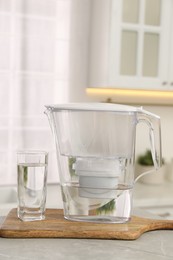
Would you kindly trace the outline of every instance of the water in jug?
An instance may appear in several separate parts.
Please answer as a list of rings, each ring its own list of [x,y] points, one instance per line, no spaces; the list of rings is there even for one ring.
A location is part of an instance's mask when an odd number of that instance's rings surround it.
[[[142,109],[142,107],[135,107],[116,104],[100,103],[68,103],[70,104],[52,105],[48,105],[45,112],[48,117],[55,141],[60,180],[64,210],[64,217],[69,220],[86,221],[101,223],[124,223],[130,220],[132,208],[132,197],[135,180],[134,175],[135,148],[136,130],[137,123],[143,122],[148,125],[152,156],[154,164],[154,169],[157,170],[161,165],[161,140],[160,117]]]

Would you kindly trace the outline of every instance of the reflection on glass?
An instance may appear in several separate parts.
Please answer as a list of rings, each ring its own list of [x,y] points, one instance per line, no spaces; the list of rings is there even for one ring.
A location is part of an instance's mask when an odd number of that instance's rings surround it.
[[[145,11],[145,24],[148,25],[159,26],[160,24],[160,17],[161,9],[160,11],[161,5],[161,0],[146,0]]]
[[[156,77],[158,74],[158,65],[159,47],[159,36],[158,34],[150,33],[145,33],[144,38],[144,44],[143,61],[143,76],[152,77]]]
[[[131,31],[122,31],[122,36],[121,55],[121,59],[120,74],[123,75],[135,75],[136,73],[136,69],[137,51],[137,32]]]
[[[123,22],[132,23],[138,23],[139,6],[139,0],[123,0],[123,11],[122,15],[123,19],[122,18]]]

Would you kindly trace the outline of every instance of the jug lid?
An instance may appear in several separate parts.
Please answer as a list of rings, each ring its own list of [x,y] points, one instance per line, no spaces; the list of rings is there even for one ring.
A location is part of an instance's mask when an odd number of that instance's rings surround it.
[[[142,107],[136,107],[125,105],[109,103],[69,103],[65,104],[49,105],[47,105],[45,107],[54,111],[65,110],[76,110],[83,111],[81,110],[90,111],[99,111],[120,112],[138,112],[142,110]]]

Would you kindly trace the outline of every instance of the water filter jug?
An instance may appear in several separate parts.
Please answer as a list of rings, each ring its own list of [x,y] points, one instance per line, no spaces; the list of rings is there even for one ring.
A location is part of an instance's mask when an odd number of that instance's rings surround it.
[[[148,127],[152,154],[155,170],[159,169],[161,165],[161,140],[160,117],[142,109],[142,107],[135,107],[116,104],[100,103],[68,103],[70,104],[50,105],[46,106],[46,113],[48,117],[55,141],[60,180],[64,209],[64,218],[79,221],[89,221],[107,223],[123,223],[129,220],[131,216],[133,187],[135,182],[134,175],[136,129],[137,124],[141,122],[146,123]]]

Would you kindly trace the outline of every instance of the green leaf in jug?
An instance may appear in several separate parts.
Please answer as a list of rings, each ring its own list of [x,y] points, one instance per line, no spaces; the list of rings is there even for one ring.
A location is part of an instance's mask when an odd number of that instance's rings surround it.
[[[111,213],[114,211],[115,207],[115,202],[113,198],[111,201],[101,207],[100,206],[97,210],[97,214],[104,214],[102,213],[106,214]]]

